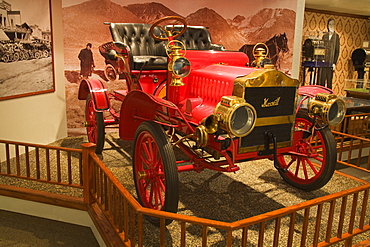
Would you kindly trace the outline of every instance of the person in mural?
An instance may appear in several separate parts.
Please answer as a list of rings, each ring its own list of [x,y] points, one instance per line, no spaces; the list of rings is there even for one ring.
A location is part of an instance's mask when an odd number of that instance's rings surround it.
[[[92,70],[95,66],[94,63],[93,54],[91,50],[92,46],[91,42],[86,45],[86,48],[82,49],[79,54],[78,57],[80,61],[80,76],[83,78],[87,78],[92,75]]]
[[[328,67],[326,67],[320,68],[319,77],[318,79],[319,85],[326,86],[329,88],[332,88],[332,83],[333,75],[335,68],[336,64],[338,60],[340,49],[340,39],[338,33],[335,32],[335,20],[331,18],[330,17],[327,24],[328,32],[323,35],[322,40],[324,41],[325,51],[325,55],[324,60],[328,63]]]

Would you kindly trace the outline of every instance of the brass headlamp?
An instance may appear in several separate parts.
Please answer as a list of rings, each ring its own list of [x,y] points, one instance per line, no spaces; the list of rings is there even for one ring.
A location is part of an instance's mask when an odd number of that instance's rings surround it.
[[[308,106],[309,114],[320,117],[322,121],[330,125],[335,126],[340,124],[345,117],[346,109],[345,102],[341,99],[336,96],[336,95],[324,93],[318,93],[315,98],[311,99]]]
[[[183,78],[189,75],[190,71],[190,61],[186,58],[184,57],[186,50],[185,45],[180,41],[176,40],[172,40],[167,44],[167,48],[166,50],[167,54],[170,58],[171,59],[168,65],[168,71],[170,71],[172,75],[171,83],[170,86],[183,86],[182,78]],[[175,42],[180,44],[178,45],[174,44]]]
[[[220,102],[216,106],[213,114],[206,118],[204,121],[205,130],[209,133],[213,133],[217,131],[218,127],[237,137],[242,137],[248,135],[253,129],[255,125],[256,121],[257,115],[256,111],[253,106],[248,103],[246,103],[244,99],[236,96],[223,96]]]
[[[269,51],[267,45],[263,43],[257,43],[253,48],[253,49],[252,53],[255,59],[252,63],[252,66],[259,68],[263,67],[262,65],[262,61],[267,58]]]

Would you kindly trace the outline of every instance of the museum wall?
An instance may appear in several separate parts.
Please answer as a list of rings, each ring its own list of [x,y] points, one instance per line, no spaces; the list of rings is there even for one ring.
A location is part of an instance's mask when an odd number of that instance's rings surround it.
[[[306,10],[304,15],[303,32],[303,36],[316,31],[327,31],[327,22],[329,18],[334,18],[336,24],[335,31],[340,35],[340,55],[335,69],[333,81],[333,90],[339,95],[345,95],[345,90],[346,86],[345,79],[353,79],[357,78],[357,72],[355,72],[351,59],[352,52],[356,49],[362,47],[362,42],[370,39],[370,21],[369,19],[353,17],[342,15],[338,15]]]
[[[95,67],[91,78],[104,81],[109,91],[124,88],[125,84],[123,80],[107,81],[104,75],[104,58],[100,55],[98,47],[112,39],[108,27],[104,22],[133,23],[152,23],[161,17],[170,15],[183,16],[189,25],[202,25],[208,27],[211,34],[213,43],[222,44],[229,50],[239,50],[245,45],[253,45],[260,42],[265,42],[275,38],[282,39],[286,38],[287,42],[280,47],[276,66],[284,72],[298,78],[301,43],[301,33],[303,22],[304,0],[288,0],[276,1],[272,0],[256,2],[252,0],[241,0],[230,2],[226,2],[222,0],[214,0],[198,1],[194,0],[184,1],[158,0],[154,2],[147,2],[140,0],[63,0],[64,59],[65,65],[68,136],[85,134],[87,129],[83,126],[85,102],[78,99],[77,94],[80,81],[79,76],[80,66],[78,56],[81,49],[85,48],[87,43],[92,43],[92,49]]]
[[[62,0],[53,0],[51,5],[52,11],[52,22],[54,62],[55,92],[4,100],[0,101],[0,139],[35,143],[42,144],[47,144],[67,136],[66,123],[66,112],[65,91],[63,47],[62,18]]]

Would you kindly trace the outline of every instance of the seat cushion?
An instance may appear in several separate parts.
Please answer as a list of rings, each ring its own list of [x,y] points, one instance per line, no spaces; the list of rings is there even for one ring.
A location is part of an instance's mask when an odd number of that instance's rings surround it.
[[[142,67],[147,61],[147,63],[143,69],[148,70],[168,69],[167,68],[167,57],[161,56],[147,56],[143,55],[145,56],[133,56],[133,69],[138,70],[142,69]]]

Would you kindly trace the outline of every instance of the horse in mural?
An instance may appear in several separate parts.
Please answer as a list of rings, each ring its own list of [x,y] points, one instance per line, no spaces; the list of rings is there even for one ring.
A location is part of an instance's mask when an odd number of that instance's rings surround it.
[[[277,68],[280,68],[280,65],[279,56],[289,51],[288,44],[288,40],[285,32],[282,34],[277,34],[267,41],[263,43],[265,43],[269,50],[268,53],[268,57]],[[245,53],[249,56],[250,65],[254,59],[255,59],[252,53],[255,45],[245,44],[238,50]]]

